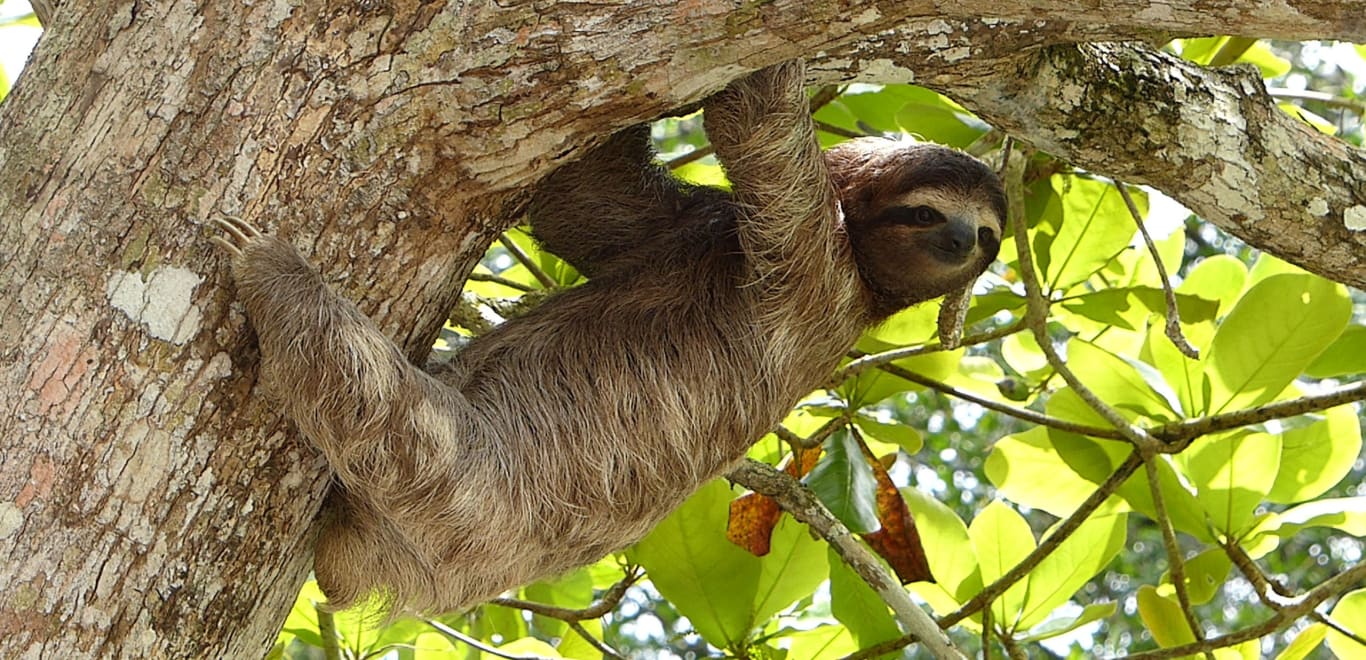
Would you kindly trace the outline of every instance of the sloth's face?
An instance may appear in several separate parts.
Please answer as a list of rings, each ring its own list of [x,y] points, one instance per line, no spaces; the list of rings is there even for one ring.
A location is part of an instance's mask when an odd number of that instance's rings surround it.
[[[861,277],[873,297],[872,315],[881,318],[906,307],[963,288],[984,271],[999,251],[1005,215],[1005,194],[995,174],[981,162],[961,152],[934,145],[858,140],[830,149],[827,156],[840,197],[849,238]]]

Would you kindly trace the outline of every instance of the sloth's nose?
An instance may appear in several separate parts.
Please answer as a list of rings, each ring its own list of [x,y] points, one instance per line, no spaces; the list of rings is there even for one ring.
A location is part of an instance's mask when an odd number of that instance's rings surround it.
[[[945,247],[955,256],[962,258],[967,257],[976,245],[977,232],[974,223],[955,217],[950,218],[945,229]]]

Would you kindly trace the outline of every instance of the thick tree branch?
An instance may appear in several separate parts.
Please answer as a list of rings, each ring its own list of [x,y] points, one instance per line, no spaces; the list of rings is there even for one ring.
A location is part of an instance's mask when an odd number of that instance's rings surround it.
[[[992,80],[976,80],[972,86],[951,86],[948,92],[995,125],[1081,167],[1127,181],[1148,184],[1176,198],[1204,218],[1257,247],[1331,279],[1366,289],[1366,164],[1366,152],[1321,133],[1277,108],[1255,71],[1243,68],[1211,70],[1137,45],[1095,44],[1055,47],[1030,54]]]

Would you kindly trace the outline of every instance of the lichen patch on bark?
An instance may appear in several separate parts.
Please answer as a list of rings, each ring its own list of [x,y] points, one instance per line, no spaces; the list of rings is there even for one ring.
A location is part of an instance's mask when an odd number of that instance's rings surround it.
[[[153,270],[145,280],[140,273],[129,271],[117,271],[106,281],[106,295],[110,304],[133,320],[146,326],[152,337],[181,346],[198,333],[203,313],[192,301],[195,290],[204,278],[193,271],[174,266],[164,266]]]

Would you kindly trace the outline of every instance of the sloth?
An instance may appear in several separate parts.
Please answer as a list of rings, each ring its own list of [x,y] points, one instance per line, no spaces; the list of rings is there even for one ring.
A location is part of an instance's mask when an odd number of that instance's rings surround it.
[[[641,538],[701,484],[724,473],[803,396],[820,386],[860,333],[901,309],[969,286],[998,252],[1006,209],[1001,183],[984,163],[945,147],[870,138],[846,142],[821,153],[803,91],[804,66],[797,60],[752,73],[705,101],[704,126],[733,187],[730,192],[678,182],[654,161],[646,126],[621,131],[579,161],[560,167],[534,192],[529,209],[535,235],[589,279],[473,340],[439,373],[420,370],[353,304],[334,293],[291,245],[235,218],[219,220],[237,290],[260,346],[260,380],[286,416],[324,454],[336,476],[335,507],[316,547],[315,575],[332,606],[341,608],[368,598],[381,598],[395,613],[462,610],[520,585],[592,562]]]

